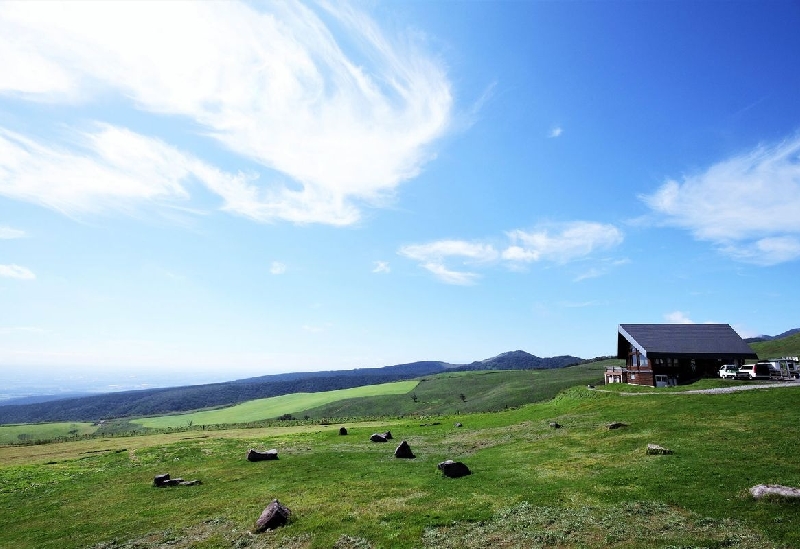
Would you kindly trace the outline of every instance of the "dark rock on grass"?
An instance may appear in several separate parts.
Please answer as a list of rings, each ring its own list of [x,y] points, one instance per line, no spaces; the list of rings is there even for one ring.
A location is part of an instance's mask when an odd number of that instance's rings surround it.
[[[263,511],[255,523],[254,532],[257,533],[275,529],[286,524],[291,516],[291,512],[287,507],[283,505],[275,498]]]
[[[409,445],[404,439],[396,449],[394,454],[396,458],[413,459],[416,457],[411,450]]]
[[[549,426],[554,429],[558,429],[562,427],[559,423],[555,422],[551,422],[550,421]]]
[[[389,440],[394,439],[390,431],[386,431],[385,433],[376,433],[370,436],[370,440],[374,442],[386,442]]]
[[[265,451],[260,451],[250,448],[252,449],[248,449],[246,456],[248,461],[253,462],[263,461],[270,460],[278,460],[278,453],[276,449],[272,449]]]
[[[649,455],[666,455],[673,454],[673,451],[655,444],[650,443],[647,445],[646,454]]]
[[[169,474],[161,474],[154,477],[153,485],[156,487],[184,486],[188,486],[199,485],[203,483],[199,480],[187,481],[181,478],[172,479]]]
[[[451,460],[447,460],[438,464],[437,468],[442,471],[443,475],[452,478],[457,478],[469,475],[472,473],[465,464],[461,462],[455,462]]]
[[[169,474],[161,474],[155,476],[153,482],[153,486],[158,487],[167,486],[167,482],[171,479]]]
[[[456,422],[454,426],[458,428],[463,427],[462,423],[460,422]]]
[[[340,436],[344,436],[348,434],[348,433],[347,429],[343,426],[339,428],[339,434]]]
[[[765,485],[762,484],[751,487],[749,490],[754,499],[760,499],[764,497],[789,498],[792,499],[800,498],[800,488],[791,487],[780,485]]]
[[[607,424],[607,429],[611,430],[629,426],[627,424],[619,422],[614,422],[612,423]]]

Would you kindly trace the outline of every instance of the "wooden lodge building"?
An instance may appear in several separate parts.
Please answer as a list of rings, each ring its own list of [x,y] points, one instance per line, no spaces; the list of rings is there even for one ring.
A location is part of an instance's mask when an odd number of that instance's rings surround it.
[[[659,387],[675,385],[703,377],[716,376],[719,368],[725,364],[743,365],[746,359],[758,359],[757,355],[729,324],[622,324],[618,326],[617,358],[626,360],[625,367],[608,367],[605,373],[605,383],[626,383]]]

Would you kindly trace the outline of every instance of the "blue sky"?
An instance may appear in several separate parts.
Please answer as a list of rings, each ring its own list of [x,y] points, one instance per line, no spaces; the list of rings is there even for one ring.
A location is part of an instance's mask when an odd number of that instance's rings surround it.
[[[362,3],[0,3],[0,342],[1,368],[35,378],[91,370],[128,375],[164,374],[223,379],[288,371],[369,367],[421,360],[469,362],[519,348],[540,356],[567,354],[589,357],[614,353],[618,323],[728,322],[744,337],[798,327],[800,250],[800,6],[792,2],[431,2]]]

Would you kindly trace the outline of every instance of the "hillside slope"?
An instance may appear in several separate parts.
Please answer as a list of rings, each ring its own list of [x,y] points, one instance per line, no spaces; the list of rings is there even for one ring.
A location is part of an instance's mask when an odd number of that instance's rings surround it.
[[[279,374],[213,384],[112,393],[32,404],[0,406],[0,424],[78,421],[98,421],[104,419],[158,415],[232,405],[252,400],[300,392],[311,393],[351,388],[411,379],[432,374],[462,369],[470,370],[552,368],[581,362],[581,358],[569,356],[550,358],[540,358],[523,351],[515,351],[468,365],[452,364],[439,361],[423,361],[380,368],[365,368],[352,370]]]
[[[750,346],[761,360],[772,358],[778,358],[786,356],[800,356],[800,333],[793,333],[791,335],[777,339],[766,341],[750,343]]]

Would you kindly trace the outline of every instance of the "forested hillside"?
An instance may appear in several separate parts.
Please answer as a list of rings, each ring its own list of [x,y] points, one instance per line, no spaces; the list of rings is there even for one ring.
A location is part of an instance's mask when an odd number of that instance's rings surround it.
[[[32,404],[0,406],[0,424],[29,423],[68,421],[97,421],[105,419],[168,414],[236,404],[251,400],[300,392],[318,392],[350,388],[402,380],[448,371],[506,369],[541,369],[567,366],[581,362],[580,358],[568,356],[551,358],[540,358],[523,351],[515,351],[468,365],[451,364],[438,361],[426,361],[376,368],[335,371],[280,374],[213,384],[112,393]]]

